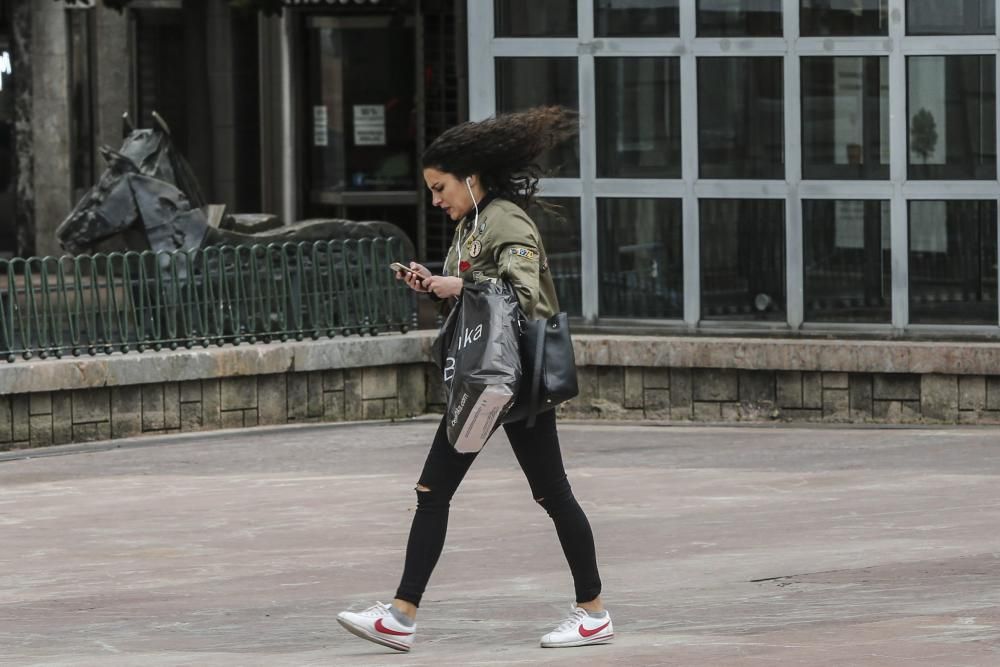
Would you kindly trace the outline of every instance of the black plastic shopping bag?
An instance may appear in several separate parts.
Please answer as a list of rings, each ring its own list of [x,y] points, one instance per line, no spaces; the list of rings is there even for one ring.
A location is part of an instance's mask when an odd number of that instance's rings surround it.
[[[447,398],[446,424],[448,440],[457,451],[468,453],[480,451],[498,426],[517,395],[521,376],[517,298],[508,286],[487,281],[480,283],[466,282],[460,299],[449,315],[434,345],[435,357],[442,371]]]

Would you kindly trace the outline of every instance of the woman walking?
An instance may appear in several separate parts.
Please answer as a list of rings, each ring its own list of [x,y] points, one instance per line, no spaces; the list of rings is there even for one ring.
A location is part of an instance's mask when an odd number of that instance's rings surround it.
[[[576,114],[556,106],[503,115],[485,121],[464,123],[447,131],[435,140],[422,156],[423,174],[435,205],[458,223],[442,275],[434,275],[421,264],[410,262],[413,273],[400,272],[396,275],[415,291],[428,293],[436,300],[454,300],[460,296],[465,281],[504,279],[514,287],[521,307],[529,318],[544,319],[558,312],[557,297],[539,230],[526,213],[537,191],[537,159],[542,153],[574,135],[578,125]],[[593,534],[586,516],[574,496],[564,470],[557,433],[555,410],[539,413],[532,428],[523,421],[503,426],[535,499],[551,516],[574,581],[576,604],[569,616],[541,639],[541,647],[569,647],[608,642],[614,637],[611,619],[603,607]],[[379,603],[362,612],[341,612],[337,621],[356,636],[402,651],[409,651],[415,637],[417,608],[445,542],[450,501],[478,454],[457,452],[447,441],[445,418],[441,421],[417,485],[417,508],[412,522],[401,581],[391,606]]]

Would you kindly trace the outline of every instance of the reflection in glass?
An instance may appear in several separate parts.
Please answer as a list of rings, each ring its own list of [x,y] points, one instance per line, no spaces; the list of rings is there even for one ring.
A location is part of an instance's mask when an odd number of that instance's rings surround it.
[[[577,33],[577,0],[546,0],[542,2],[535,0],[494,0],[495,37],[575,37]]]
[[[871,36],[888,34],[888,0],[800,0],[800,32],[802,36]]]
[[[639,2],[632,0],[594,0],[594,19],[595,35],[599,37],[676,37],[679,33],[679,0],[646,0]]]
[[[636,57],[632,58],[599,58],[596,62],[596,89],[604,92],[597,96],[597,177],[679,178],[681,174],[680,104],[679,95],[679,58]]]
[[[997,202],[993,200],[980,201],[910,201],[909,206],[909,264],[910,320],[915,323],[978,324],[998,324],[997,285]]]
[[[698,96],[700,177],[706,178],[784,179],[783,66],[781,57],[705,57],[698,59]]]
[[[679,319],[683,318],[683,281],[682,204],[678,199],[656,199],[607,198],[598,200],[599,306],[601,317],[626,317]]]
[[[995,56],[966,55],[962,56],[920,56],[908,58],[908,115],[909,179],[993,179],[997,178],[996,161],[996,105]]]
[[[887,179],[889,175],[889,142],[888,57],[803,57],[801,61],[803,177],[809,179]]]
[[[803,205],[803,247],[805,314],[806,321],[831,322],[891,322],[890,206],[888,201],[868,200],[804,200]]]
[[[782,0],[697,0],[697,37],[733,37],[748,36],[765,37],[769,36],[778,37],[782,36],[782,19],[781,10]]]
[[[762,320],[781,321],[785,319],[786,301],[785,276],[785,201],[781,200],[706,199],[700,201],[700,239],[702,320]]]
[[[578,74],[576,57],[562,58],[496,58],[496,104],[498,113],[517,111],[541,105],[559,105],[573,109],[578,109]],[[543,156],[539,161],[541,167],[549,176],[574,177],[579,176],[579,140],[573,139],[562,144]]]
[[[975,34],[994,34],[996,30],[995,12],[996,8],[995,0],[906,0],[907,35]]]
[[[581,244],[580,221],[580,200],[575,198],[560,198],[546,197],[542,201],[548,208],[538,203],[531,207],[528,213],[539,229],[546,252],[547,270],[551,271],[561,310],[576,316],[582,316]]]

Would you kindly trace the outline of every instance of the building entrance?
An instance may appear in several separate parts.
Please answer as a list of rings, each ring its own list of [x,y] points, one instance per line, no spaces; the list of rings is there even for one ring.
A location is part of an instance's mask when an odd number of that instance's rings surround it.
[[[304,139],[307,149],[304,201],[306,217],[316,216],[387,220],[401,226],[415,242],[417,238],[417,189],[416,158],[419,122],[416,101],[415,61],[416,47],[414,16],[400,15],[310,16],[306,19],[306,103],[303,110]]]

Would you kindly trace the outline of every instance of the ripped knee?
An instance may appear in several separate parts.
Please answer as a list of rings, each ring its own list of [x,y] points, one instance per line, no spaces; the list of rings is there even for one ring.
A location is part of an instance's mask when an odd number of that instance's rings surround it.
[[[436,491],[433,488],[421,483],[417,483],[414,488],[417,496],[417,509],[425,511],[446,511],[450,503],[450,495]]]
[[[568,484],[558,488],[549,489],[549,493],[534,497],[535,502],[548,512],[550,515],[554,512],[564,511],[577,503],[571,489]]]

